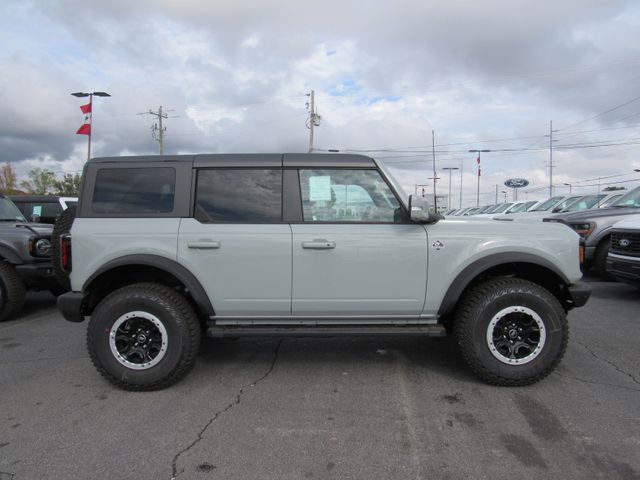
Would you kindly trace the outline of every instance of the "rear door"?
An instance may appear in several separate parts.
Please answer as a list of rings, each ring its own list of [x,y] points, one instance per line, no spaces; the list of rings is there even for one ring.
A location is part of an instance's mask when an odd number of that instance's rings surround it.
[[[261,156],[262,161],[254,163],[229,162],[227,166],[207,168],[207,162],[202,162],[196,173],[193,217],[181,219],[178,242],[178,260],[195,274],[205,289],[211,300],[217,316],[289,315],[291,311],[291,230],[289,225],[282,222],[282,181],[281,156]],[[215,165],[225,165],[219,161]]]

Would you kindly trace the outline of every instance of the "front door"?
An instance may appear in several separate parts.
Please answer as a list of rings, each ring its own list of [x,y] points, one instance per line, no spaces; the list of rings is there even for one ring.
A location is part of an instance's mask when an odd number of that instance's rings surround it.
[[[299,169],[303,222],[292,224],[293,275],[292,314],[300,316],[418,316],[424,308],[427,278],[427,234],[424,226],[403,221],[400,203],[378,171],[374,169]]]

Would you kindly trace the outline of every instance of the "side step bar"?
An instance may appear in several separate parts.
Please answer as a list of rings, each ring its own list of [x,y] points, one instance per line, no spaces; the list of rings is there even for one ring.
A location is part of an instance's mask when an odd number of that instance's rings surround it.
[[[216,326],[208,327],[207,336],[215,338],[230,337],[255,337],[259,336],[276,337],[311,337],[370,336],[415,336],[442,337],[446,336],[446,331],[443,325],[431,325],[419,326],[412,325],[408,326],[376,326],[372,327],[344,326],[330,326],[262,327],[250,326],[246,327]]]

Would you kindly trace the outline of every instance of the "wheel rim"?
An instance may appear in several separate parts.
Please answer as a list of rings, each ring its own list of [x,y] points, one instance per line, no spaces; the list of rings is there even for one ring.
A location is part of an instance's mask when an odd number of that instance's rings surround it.
[[[546,329],[540,316],[534,311],[527,307],[521,306],[511,306],[500,311],[492,318],[487,329],[486,338],[489,349],[494,357],[503,363],[511,365],[521,365],[532,361],[539,355],[543,348],[546,340]]]
[[[117,361],[128,368],[136,370],[142,370],[150,368],[159,363],[166,353],[168,342],[168,338],[166,329],[160,320],[155,315],[142,311],[132,311],[123,315],[116,320],[111,328],[109,335],[109,342],[111,351]]]

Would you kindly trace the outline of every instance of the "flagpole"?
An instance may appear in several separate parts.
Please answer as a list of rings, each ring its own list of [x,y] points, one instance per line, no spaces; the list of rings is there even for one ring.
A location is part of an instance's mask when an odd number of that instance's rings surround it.
[[[90,130],[89,128],[88,142],[88,146],[87,161],[91,160],[90,159],[91,151],[91,140],[92,132],[91,128],[92,122],[92,102],[93,94],[92,92],[89,96],[90,101],[89,104],[90,108],[89,115],[89,124]]]
[[[478,154],[477,161],[477,206],[479,206],[479,202],[480,180],[480,175],[481,169],[480,165],[481,159],[481,152],[491,152],[491,150],[487,149],[481,149],[483,150],[475,149],[471,149],[467,151],[470,153],[476,153]]]

